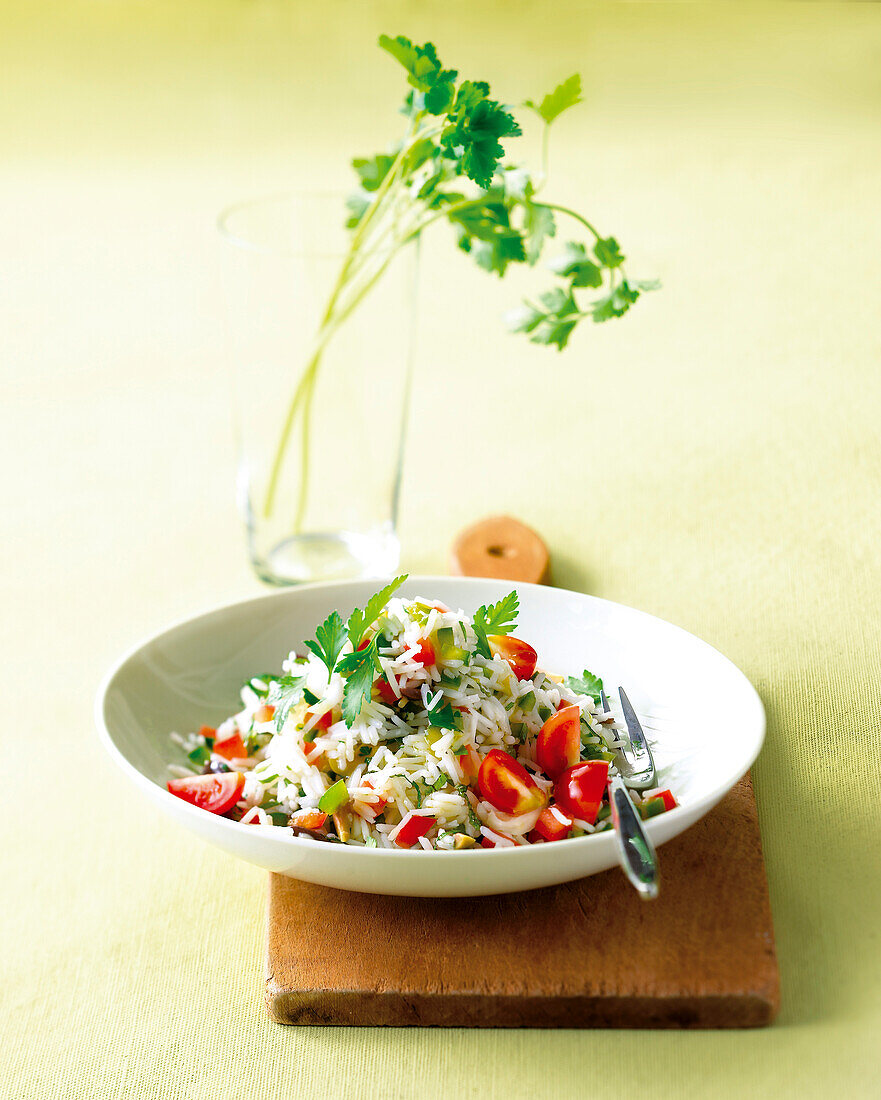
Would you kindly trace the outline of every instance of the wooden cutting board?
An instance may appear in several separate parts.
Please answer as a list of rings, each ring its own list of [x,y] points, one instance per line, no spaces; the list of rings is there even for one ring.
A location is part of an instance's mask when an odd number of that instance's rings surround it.
[[[351,893],[271,875],[268,894],[266,1003],[270,1016],[278,1023],[405,1026],[704,1028],[764,1026],[772,1021],[779,1005],[779,981],[765,872],[752,785],[747,775],[706,818],[660,849],[661,897],[653,902],[642,901],[618,869],[558,887],[511,895],[456,899],[415,899]],[[540,583],[549,580],[549,554],[540,536],[512,517],[496,516],[473,525],[455,539],[451,561],[453,573]]]
[[[765,1026],[773,1020],[779,1003],[779,981],[767,887],[752,786],[747,775],[710,815],[660,849],[662,894],[656,902],[642,902],[617,869],[563,886],[512,895],[457,899],[411,899],[353,893],[307,884],[275,874],[269,878],[266,1001],[271,1018],[279,1023],[407,1026],[705,1028]]]

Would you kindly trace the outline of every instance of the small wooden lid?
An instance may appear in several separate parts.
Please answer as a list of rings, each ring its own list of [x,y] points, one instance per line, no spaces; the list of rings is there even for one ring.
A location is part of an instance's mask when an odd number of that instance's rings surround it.
[[[510,516],[498,516],[484,519],[462,531],[453,544],[451,558],[451,573],[458,575],[495,578],[530,583],[549,583],[549,554],[546,544],[535,531]]]

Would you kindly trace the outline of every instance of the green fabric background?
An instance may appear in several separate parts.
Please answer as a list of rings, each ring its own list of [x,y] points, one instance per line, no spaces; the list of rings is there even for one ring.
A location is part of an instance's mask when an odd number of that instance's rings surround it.
[[[881,9],[871,5],[615,5],[476,3],[81,2],[4,4],[0,50],[0,248],[3,258],[2,543],[4,795],[0,1095],[32,1098],[345,1096],[349,1098],[624,1096],[872,1096],[878,1083],[881,968],[878,757],[881,272]],[[263,875],[180,832],[139,798],[102,752],[92,727],[92,697],[102,672],[121,650],[175,618],[255,591],[232,501],[233,464],[213,213],[229,201],[300,186],[345,186],[348,156],[376,151],[395,135],[401,76],[372,44],[380,31],[435,38],[443,58],[513,100],[542,93],[576,68],[586,74],[586,104],[557,124],[550,190],[620,237],[635,273],[665,282],[623,322],[580,332],[562,357],[503,334],[495,316],[514,291],[470,269],[441,230],[426,249],[421,348],[403,501],[404,565],[412,571],[445,571],[445,548],[460,526],[491,511],[510,510],[542,531],[553,548],[556,583],[636,605],[694,631],[733,658],[758,687],[769,711],[768,742],[754,770],[782,972],[783,1009],[766,1032],[695,1034],[279,1029],[262,1010]]]

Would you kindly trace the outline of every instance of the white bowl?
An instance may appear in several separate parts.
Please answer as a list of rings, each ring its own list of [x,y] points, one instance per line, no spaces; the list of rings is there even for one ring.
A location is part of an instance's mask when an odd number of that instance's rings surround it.
[[[107,676],[96,700],[96,720],[107,750],[147,796],[182,825],[234,855],[272,871],[319,884],[363,892],[415,896],[463,896],[495,894],[542,887],[594,874],[616,865],[615,839],[611,832],[537,846],[460,851],[388,850],[316,843],[267,826],[243,825],[195,808],[166,791],[167,767],[176,753],[168,734],[215,724],[238,709],[240,685],[254,673],[279,669],[282,661],[336,607],[344,617],[382,584],[378,580],[304,586],[223,607],[177,624],[133,649]],[[654,845],[662,844],[695,823],[746,773],[761,748],[766,723],[760,698],[743,674],[716,650],[683,630],[647,614],[602,599],[549,587],[517,584],[521,607],[516,633],[538,648],[540,668],[573,675],[587,668],[603,678],[611,701],[623,683],[653,745],[661,787],[671,787],[681,806],[645,823]],[[401,594],[435,598],[468,612],[501,598],[513,585],[491,579],[411,577]]]

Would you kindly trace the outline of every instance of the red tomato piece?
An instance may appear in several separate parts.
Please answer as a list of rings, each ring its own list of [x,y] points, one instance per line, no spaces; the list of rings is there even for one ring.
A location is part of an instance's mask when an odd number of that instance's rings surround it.
[[[376,800],[368,804],[372,807],[374,813],[378,814],[382,812],[387,804],[388,800],[386,797],[380,795],[376,795]],[[375,791],[375,787],[369,778],[362,781],[362,786],[369,788],[371,791]]]
[[[544,772],[552,779],[556,779],[567,769],[572,767],[579,761],[581,746],[580,721],[580,708],[573,704],[560,709],[546,721],[538,735],[536,746],[536,760]]]
[[[545,807],[540,814],[534,830],[530,834],[530,838],[536,835],[547,841],[556,841],[566,838],[571,830],[573,823],[571,818],[560,810],[556,811],[563,816],[568,824],[561,822],[550,807]]]
[[[391,706],[395,706],[398,700],[398,698],[387,678],[382,677],[373,684],[378,698],[382,703]]]
[[[436,662],[436,655],[433,647],[431,643],[428,639],[420,639],[419,648],[413,657],[413,661],[424,666],[433,666]]]
[[[563,772],[557,780],[554,789],[554,798],[558,807],[567,815],[593,824],[599,811],[608,779],[609,764],[605,761],[594,760],[581,762]]]
[[[547,798],[526,769],[503,750],[493,749],[484,758],[478,771],[478,786],[482,797],[497,809],[509,814],[518,815],[542,808],[547,802]]]
[[[167,789],[174,795],[191,804],[214,814],[223,814],[231,810],[238,800],[244,787],[245,777],[241,772],[221,772],[170,780],[167,784]]]
[[[202,725],[198,731],[201,736],[207,739],[212,739],[216,737],[216,729],[207,725]]]
[[[410,848],[417,842],[420,837],[426,835],[436,823],[436,818],[429,816],[417,815],[411,812],[406,815],[394,841],[397,846],[404,848]]]
[[[669,788],[656,793],[653,797],[662,799],[663,800],[665,812],[677,807],[678,803]]]
[[[264,704],[257,708],[254,714],[254,721],[257,723],[265,723],[271,721],[275,713],[275,707],[268,704]]]
[[[327,819],[328,815],[322,811],[314,810],[301,810],[296,812],[291,816],[290,821],[291,825],[306,829],[317,830],[323,827]]]
[[[535,671],[538,657],[537,652],[527,643],[510,635],[489,635],[488,639],[491,649],[495,655],[507,661],[519,680],[529,680]]]
[[[237,730],[232,736],[221,741],[217,741],[214,745],[213,752],[223,757],[228,760],[245,758],[248,754],[243,741]]]
[[[480,843],[483,848],[494,848],[498,846],[504,847],[508,847],[510,838],[505,837],[491,829],[487,829],[491,836],[483,835]],[[496,842],[502,842],[501,845]]]
[[[310,733],[314,730],[326,730],[329,726],[333,724],[333,712],[331,710],[324,713],[311,728]],[[307,709],[304,718],[304,725],[311,721],[314,713],[311,709]]]
[[[364,637],[358,646],[356,651],[360,652],[367,648],[370,644],[371,639],[368,637]]]
[[[466,753],[455,758],[463,777],[463,782],[469,786],[473,784],[478,776],[480,764],[479,758],[473,747],[469,746]]]

